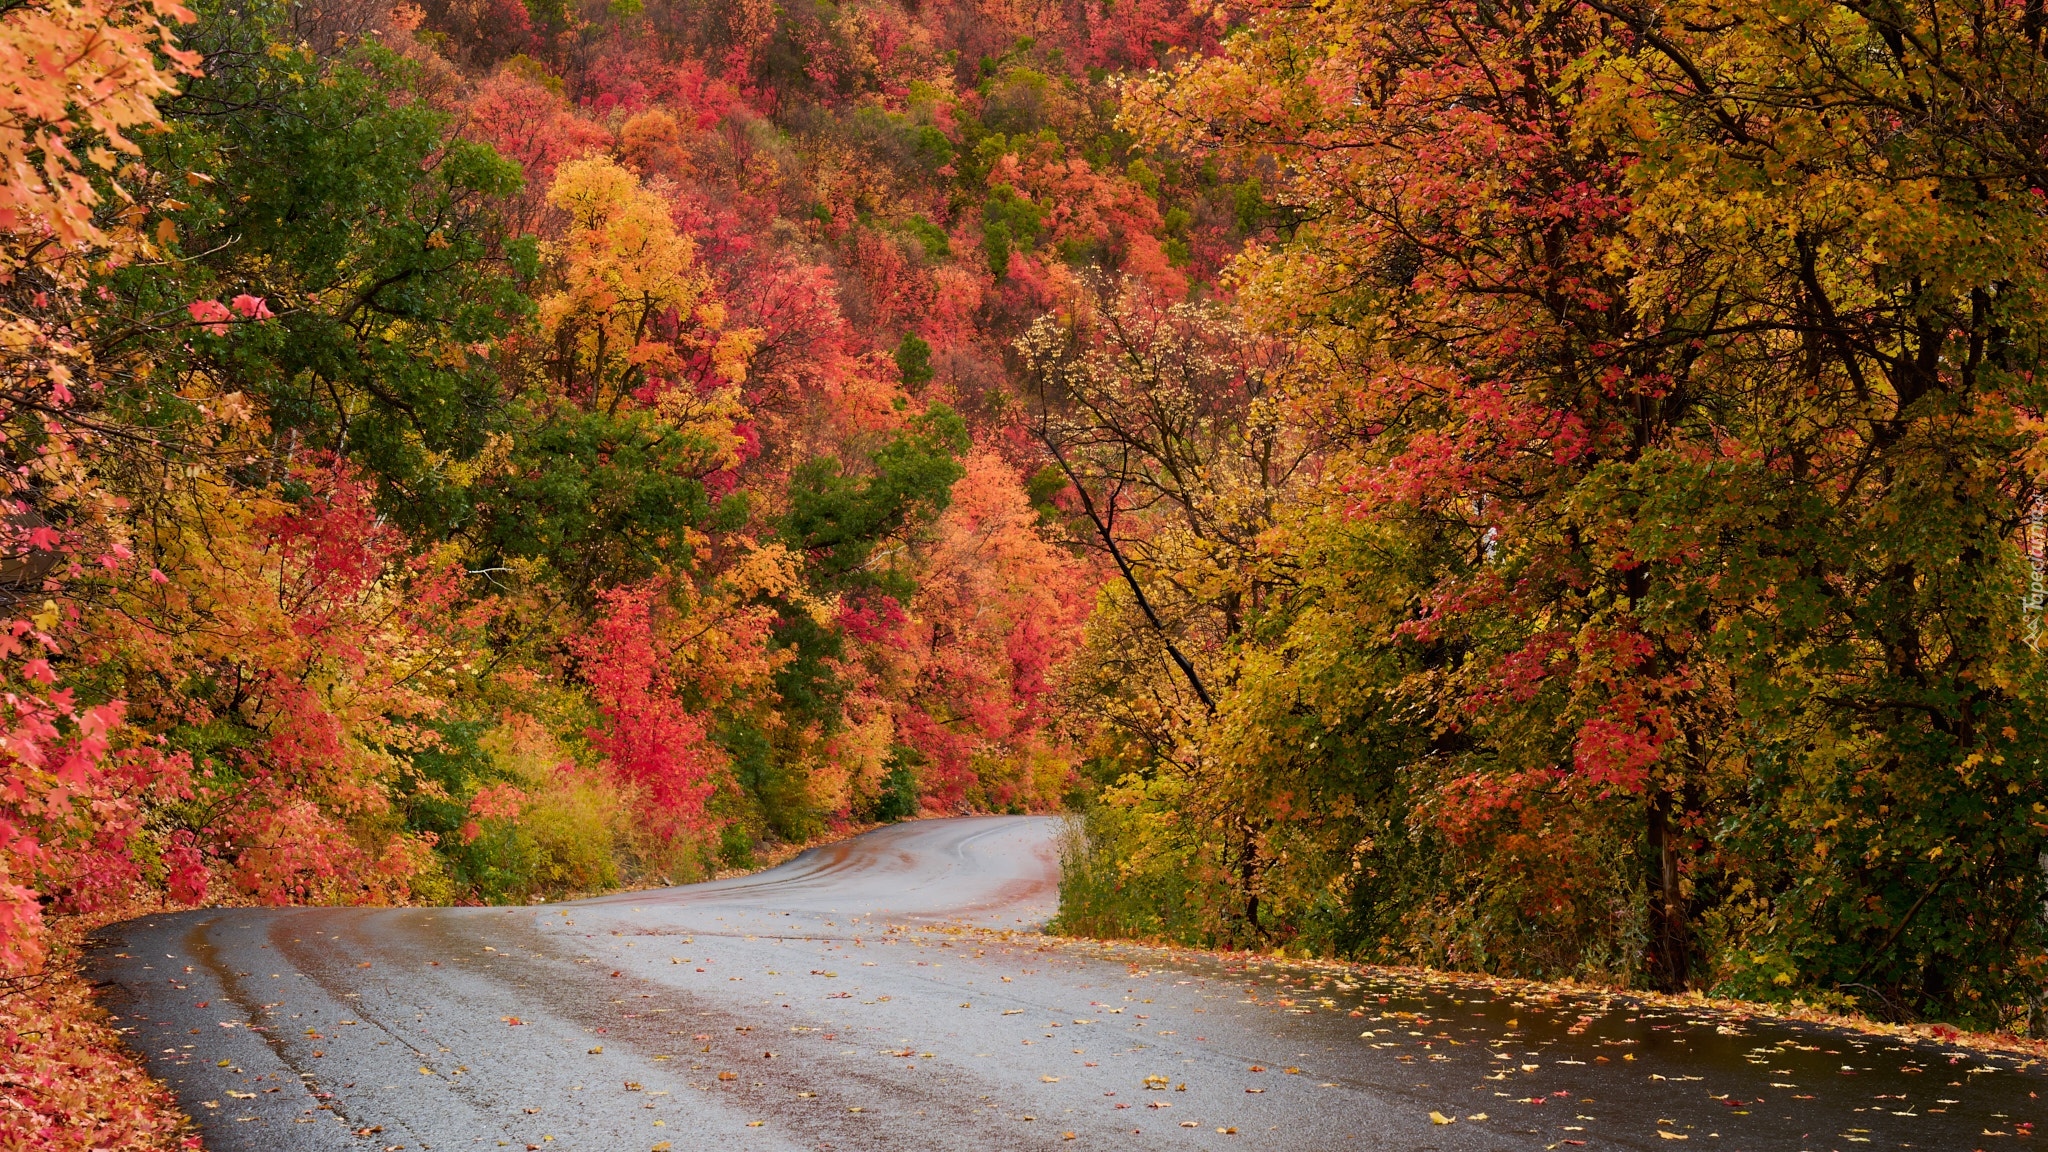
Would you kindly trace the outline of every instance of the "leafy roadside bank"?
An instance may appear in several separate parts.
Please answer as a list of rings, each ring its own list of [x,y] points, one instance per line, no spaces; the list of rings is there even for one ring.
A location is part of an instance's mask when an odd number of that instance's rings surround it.
[[[1064,932],[1056,918],[1043,938],[1048,945],[1099,945],[1113,951],[1115,958],[1128,963],[1138,956],[1151,966],[1166,966],[1196,961],[1231,966],[1259,965],[1312,977],[1363,978],[1422,987],[1448,984],[1485,989],[1513,999],[1547,1003],[1570,997],[1600,996],[1623,999],[1638,1006],[1720,1014],[1738,1022],[1755,1020],[1815,1024],[1869,1036],[1939,1045],[1950,1054],[2002,1054],[2048,1060],[2048,1041],[2005,1032],[1970,1031],[1939,1023],[1895,1023],[1798,1001],[1775,1003],[1714,996],[1698,992],[1673,994],[1630,988],[1620,984],[1567,979],[1548,981],[1445,970],[1426,966],[1383,965],[1327,958],[1288,956],[1285,949],[1259,950],[1206,949],[1179,944],[1165,938],[1110,937]],[[1028,934],[1012,933],[1006,939],[1029,942]],[[1355,1018],[1366,1014],[1355,1008],[1348,1013]]]
[[[168,1087],[147,1074],[135,1052],[123,1039],[77,969],[82,942],[90,928],[146,910],[131,907],[88,923],[70,920],[52,932],[50,962],[39,975],[12,980],[0,988],[0,1146],[25,1152],[189,1152],[203,1145]]]

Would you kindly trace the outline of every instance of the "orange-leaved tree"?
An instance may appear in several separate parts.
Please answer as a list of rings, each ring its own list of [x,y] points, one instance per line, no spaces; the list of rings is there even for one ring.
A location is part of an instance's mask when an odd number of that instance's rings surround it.
[[[64,588],[87,567],[135,577],[114,497],[99,484],[88,460],[119,434],[95,419],[80,397],[96,384],[88,311],[80,291],[88,260],[125,260],[148,247],[131,213],[95,211],[123,195],[115,171],[136,148],[127,133],[159,123],[154,101],[174,91],[176,73],[197,63],[173,41],[172,25],[192,16],[176,2],[52,2],[17,5],[0,14],[0,66],[10,79],[0,92],[0,424],[6,429],[4,481],[0,481],[0,575],[6,590],[0,679],[6,686],[0,736],[0,978],[31,972],[44,960],[43,905],[86,907],[121,891],[138,870],[127,849],[140,823],[142,796],[153,787],[178,790],[180,762],[149,749],[124,750],[118,699],[83,708],[57,674],[81,615]]]

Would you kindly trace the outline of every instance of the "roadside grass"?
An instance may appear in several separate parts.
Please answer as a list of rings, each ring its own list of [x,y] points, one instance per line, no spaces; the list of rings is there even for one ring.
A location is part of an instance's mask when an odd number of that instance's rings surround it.
[[[1123,825],[1138,818],[1098,805],[1083,815],[1069,814],[1061,843],[1062,868],[1059,911],[1047,927],[1048,934],[1108,939],[1182,943],[1204,938],[1206,922],[1199,914],[1198,892],[1194,883],[1178,872],[1137,868],[1117,852],[1100,850],[1096,845],[1128,843],[1128,828]]]

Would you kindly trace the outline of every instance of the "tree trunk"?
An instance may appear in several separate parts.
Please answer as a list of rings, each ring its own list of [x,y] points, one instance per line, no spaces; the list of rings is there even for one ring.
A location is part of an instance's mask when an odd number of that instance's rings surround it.
[[[1260,898],[1257,890],[1258,878],[1258,865],[1255,832],[1249,820],[1240,813],[1236,822],[1242,845],[1238,864],[1240,891],[1243,901],[1243,915],[1252,932],[1251,941],[1265,940],[1266,934],[1260,921]]]
[[[1678,854],[1670,818],[1671,794],[1659,788],[1651,793],[1647,806],[1647,838],[1650,858],[1648,903],[1650,941],[1646,964],[1653,989],[1674,994],[1685,990],[1690,967],[1690,945],[1687,914],[1678,872]]]

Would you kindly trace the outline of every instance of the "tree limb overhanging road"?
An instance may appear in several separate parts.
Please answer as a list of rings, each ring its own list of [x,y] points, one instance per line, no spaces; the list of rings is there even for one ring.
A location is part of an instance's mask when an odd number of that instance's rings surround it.
[[[529,908],[221,909],[152,916],[109,928],[96,944],[92,971],[121,1027],[198,1122],[214,1152],[315,1149],[734,1150],[993,1149],[1063,1147],[1443,1150],[1661,1148],[1857,1150],[2027,1148],[2047,1081],[2033,1063],[1802,1025],[1656,1007],[1622,996],[1056,940],[1035,934],[1056,908],[1060,822],[1054,818],[992,817],[911,822],[810,851],[781,867],[739,879]]]

